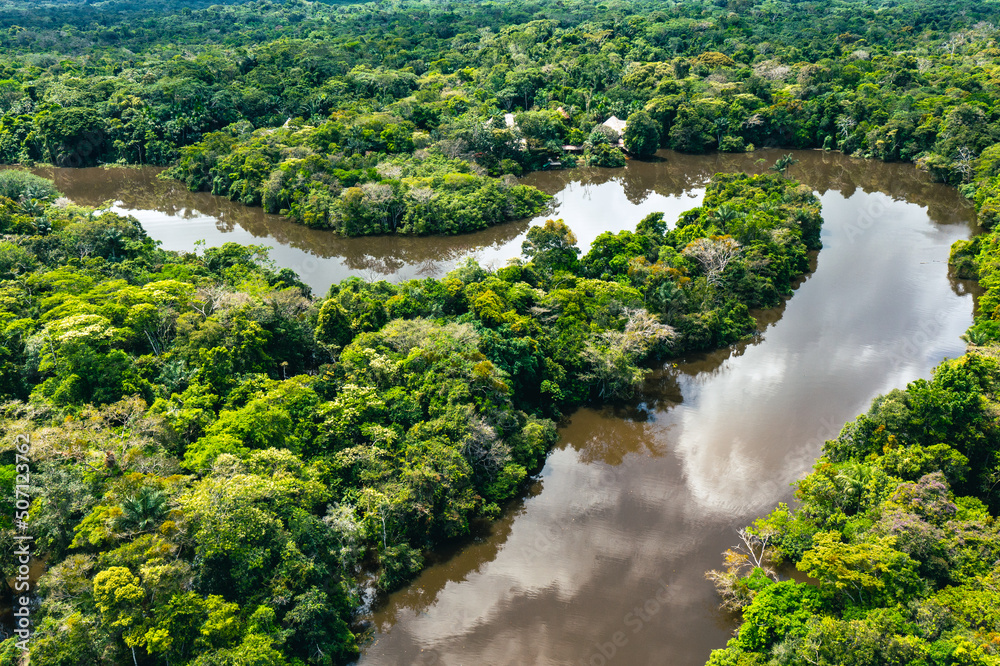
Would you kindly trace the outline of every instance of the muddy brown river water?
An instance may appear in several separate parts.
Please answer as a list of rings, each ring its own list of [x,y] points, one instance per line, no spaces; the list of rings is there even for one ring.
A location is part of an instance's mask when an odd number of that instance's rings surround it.
[[[925,376],[943,359],[963,354],[962,332],[970,325],[974,304],[972,285],[948,277],[948,246],[975,231],[973,207],[953,189],[932,183],[911,166],[866,162],[831,153],[799,152],[788,174],[811,186],[823,200],[823,246],[810,273],[783,307],[757,314],[761,331],[754,339],[717,352],[683,358],[652,374],[641,397],[626,407],[578,410],[562,425],[560,442],[526,495],[474,538],[443,551],[411,585],[373,604],[374,635],[363,651],[360,664],[550,664],[703,665],[712,649],[723,646],[735,627],[734,619],[718,611],[714,591],[703,572],[721,565],[721,552],[734,543],[735,531],[792,494],[789,484],[807,472],[823,444],[878,394]],[[333,281],[352,275],[393,280],[443,274],[466,254],[496,266],[517,253],[531,220],[461,237],[341,239],[157,179],[155,169],[42,170],[70,197],[88,205],[112,200],[117,209],[133,213],[167,249],[191,250],[196,240],[267,244],[277,264],[296,269],[319,294]],[[668,221],[700,202],[707,177],[723,170],[762,171],[783,152],[760,151],[749,155],[684,156],[664,151],[660,162],[632,162],[621,170],[586,169],[532,174],[524,180],[556,195],[556,212],[574,229],[584,250],[600,231],[631,228],[649,211],[665,211]]]

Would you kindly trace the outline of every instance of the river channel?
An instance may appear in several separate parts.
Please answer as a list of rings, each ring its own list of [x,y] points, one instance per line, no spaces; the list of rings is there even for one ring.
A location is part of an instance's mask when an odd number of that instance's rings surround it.
[[[371,617],[375,634],[363,651],[360,664],[643,664],[698,665],[732,635],[735,619],[718,611],[714,591],[703,572],[721,566],[721,552],[734,543],[735,530],[781,501],[792,501],[791,483],[809,470],[822,445],[879,394],[929,374],[935,364],[964,353],[961,335],[971,322],[975,295],[971,284],[948,277],[948,246],[974,232],[974,211],[954,189],[932,183],[910,165],[877,163],[814,151],[793,153],[799,161],[787,173],[815,189],[823,203],[823,246],[810,273],[783,307],[758,313],[759,335],[728,349],[681,358],[652,374],[641,397],[626,407],[578,410],[561,426],[561,440],[525,496],[473,539],[442,552],[412,584],[376,603]],[[109,200],[117,210],[135,215],[164,248],[191,251],[199,238],[214,246],[226,241],[269,245],[277,264],[296,269],[319,295],[333,282],[351,275],[394,280],[441,275],[466,255],[495,267],[517,254],[527,228],[545,217],[458,237],[341,239],[209,195],[190,193],[148,169],[41,170],[69,197],[92,206]],[[585,169],[531,174],[523,180],[555,195],[555,212],[573,228],[584,251],[599,232],[631,228],[650,211],[664,211],[668,220],[699,203],[711,173],[731,170],[764,171],[782,152],[760,151],[746,155],[685,156],[663,151],[659,162],[633,162],[619,170]]]

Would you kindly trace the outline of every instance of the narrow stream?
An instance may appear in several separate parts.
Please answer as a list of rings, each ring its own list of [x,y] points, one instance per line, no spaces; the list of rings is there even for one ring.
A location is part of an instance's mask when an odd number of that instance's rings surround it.
[[[736,529],[791,495],[789,484],[809,470],[822,445],[878,394],[925,376],[944,358],[961,356],[974,305],[971,284],[949,278],[946,261],[951,243],[974,232],[973,209],[954,189],[931,183],[911,166],[868,162],[820,152],[799,152],[788,174],[811,186],[821,197],[825,222],[815,269],[782,307],[758,314],[760,334],[752,340],[717,352],[683,358],[650,376],[643,396],[628,408],[580,409],[562,426],[560,443],[527,495],[473,541],[444,553],[414,583],[382,600],[373,613],[375,636],[363,653],[360,664],[670,664],[676,666],[704,664],[711,649],[723,646],[736,624],[718,609],[715,595],[703,572],[721,565],[721,552],[733,544]],[[113,200],[117,208],[134,214],[167,249],[191,250],[200,237],[212,245],[229,240],[270,245],[276,263],[299,271],[318,294],[346,275],[393,279],[442,274],[468,253],[494,266],[517,254],[529,222],[516,223],[465,237],[340,239],[156,179],[153,169],[42,170],[67,195],[85,204]],[[707,177],[719,170],[763,171],[782,151],[760,151],[750,155],[685,156],[664,152],[660,162],[632,162],[623,170],[593,169],[533,174],[524,180],[557,196],[557,212],[574,229],[584,250],[600,231],[632,228],[648,211],[665,210],[668,221],[700,202]]]

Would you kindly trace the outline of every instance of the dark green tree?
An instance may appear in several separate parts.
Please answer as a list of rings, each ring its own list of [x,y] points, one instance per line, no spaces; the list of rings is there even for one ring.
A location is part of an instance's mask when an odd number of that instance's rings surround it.
[[[654,154],[659,147],[660,139],[660,133],[658,125],[645,111],[637,111],[628,117],[627,123],[623,137],[625,147],[628,152],[638,156],[644,157]]]

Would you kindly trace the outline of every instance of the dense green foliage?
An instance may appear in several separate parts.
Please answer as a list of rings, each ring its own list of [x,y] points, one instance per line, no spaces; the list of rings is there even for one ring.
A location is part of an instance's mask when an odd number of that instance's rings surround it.
[[[249,205],[262,205],[270,212],[279,212],[306,226],[333,230],[348,236],[394,233],[415,234],[471,232],[511,220],[529,217],[543,210],[549,197],[535,188],[519,184],[513,178],[499,179],[477,174],[475,166],[464,160],[446,157],[439,145],[409,157],[378,158],[356,155],[349,159],[329,155],[336,149],[335,139],[346,129],[331,121],[315,128],[292,126],[272,131],[251,140],[248,145],[236,144],[225,133],[212,133],[202,142],[184,149],[178,165],[169,172],[195,190],[203,188]],[[384,123],[382,119],[369,119],[365,122],[376,127],[375,134]]]
[[[54,199],[58,194],[52,182],[26,171],[13,169],[0,171],[0,196],[23,205],[29,200],[48,201]]]
[[[836,666],[891,664],[914,666],[993,665],[1000,663],[1000,359],[1000,237],[996,231],[954,244],[950,263],[959,276],[978,279],[984,289],[973,325],[965,336],[971,347],[965,356],[939,365],[930,381],[919,380],[876,399],[868,412],[845,426],[837,438],[827,442],[813,472],[798,483],[795,509],[782,505],[744,532],[744,544],[726,554],[726,570],[710,572],[728,608],[742,611],[743,624],[726,649],[712,653],[711,666],[810,664]],[[972,165],[980,178],[968,188],[987,227],[995,226],[992,208],[997,187],[994,144]],[[790,562],[812,579],[805,583],[776,580],[775,563]]]
[[[419,571],[427,548],[468,534],[476,520],[493,517],[539,466],[556,436],[552,419],[577,404],[626,396],[643,380],[642,364],[679,351],[723,346],[754,330],[748,308],[777,304],[819,244],[818,204],[808,190],[782,178],[787,159],[769,176],[721,175],[709,184],[704,204],[670,225],[652,214],[633,231],[601,235],[583,257],[562,220],[530,229],[521,260],[493,272],[468,262],[441,280],[370,284],[351,279],[315,299],[293,273],[273,267],[259,249],[228,245],[197,256],[160,252],[133,220],[65,204],[51,186],[18,172],[0,176],[0,380],[4,432],[32,432],[35,467],[31,528],[48,559],[33,658],[36,663],[240,664],[337,663],[357,650],[351,617],[364,571],[389,590]],[[572,164],[562,145],[584,146],[583,163],[614,168],[635,157],[666,147],[688,152],[752,150],[756,146],[835,149],[887,161],[910,161],[975,198],[985,228],[1000,221],[999,6],[992,0],[687,1],[382,3],[6,0],[0,4],[0,161],[83,166],[109,162],[166,165],[185,184],[347,235],[461,233],[540,212],[547,197],[512,178],[555,161]],[[758,521],[715,579],[745,624],[712,664],[997,664],[1000,626],[998,403],[1000,319],[1000,236],[990,234],[956,246],[952,263],[985,286],[967,357],[941,365],[934,377],[883,397],[828,445],[814,473],[799,484],[800,504]],[[814,583],[775,582],[769,564],[779,556],[813,577]],[[8,490],[14,479],[9,448],[0,464],[0,479]],[[629,120],[623,137],[600,126],[612,115]]]
[[[941,364],[930,381],[920,380],[875,400],[869,412],[847,425],[837,438],[827,443],[813,473],[798,483],[796,509],[783,505],[751,527],[753,547],[765,550],[765,559],[789,562],[810,576],[811,582],[775,581],[751,560],[732,552],[727,558],[728,571],[712,573],[731,607],[743,610],[743,625],[727,649],[714,652],[709,663],[715,666],[743,664],[779,664],[948,666],[954,664],[997,664],[1000,629],[1000,528],[995,517],[1000,506],[1000,431],[996,416],[1000,395],[1000,365],[994,355],[971,352],[960,359]]]
[[[642,157],[662,145],[688,152],[741,151],[756,146],[835,148],[884,160],[913,160],[945,181],[968,184],[973,160],[997,140],[997,2],[926,0],[887,3],[858,0],[789,3],[764,0],[660,2],[461,2],[352,5],[261,1],[243,3],[49,2],[6,1],[0,11],[0,161],[82,165],[109,162],[176,165],[172,173],[192,186],[346,234],[463,232],[540,211],[542,196],[497,178],[575,158],[562,154],[563,144],[586,145],[585,163],[615,167],[625,163],[616,136],[609,146],[592,133],[610,115],[629,119],[624,149]]]
[[[522,258],[492,272],[469,260],[445,277],[392,284],[346,280],[316,299],[291,271],[275,269],[262,249],[229,244],[194,255],[160,251],[134,219],[57,200],[0,198],[0,394],[0,423],[5,433],[31,433],[32,501],[28,524],[46,563],[31,659],[56,666],[92,663],[193,664],[341,663],[358,649],[351,622],[366,575],[385,591],[402,584],[421,568],[428,548],[470,534],[475,521],[493,518],[541,466],[556,437],[554,417],[581,402],[628,397],[644,378],[643,363],[675,353],[730,343],[755,330],[747,307],[775,305],[807,267],[807,251],[818,247],[819,203],[806,187],[770,174],[715,176],[702,206],[686,213],[671,230],[661,214],[651,214],[633,231],[601,235],[582,258],[569,225],[560,220],[529,229]],[[0,477],[9,497],[14,478],[13,437],[7,437],[0,454]],[[3,179],[49,192],[52,184],[15,174]],[[11,512],[7,511],[0,542],[13,549]]]

